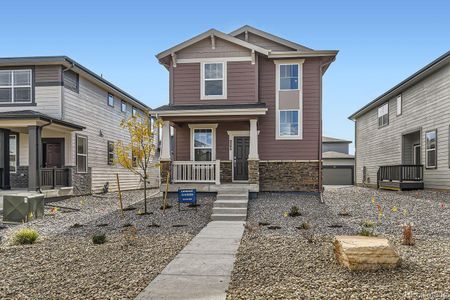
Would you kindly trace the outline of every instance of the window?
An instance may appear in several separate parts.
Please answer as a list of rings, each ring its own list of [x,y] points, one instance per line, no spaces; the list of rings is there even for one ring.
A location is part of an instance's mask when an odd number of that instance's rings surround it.
[[[397,96],[396,105],[397,103],[397,116],[401,115],[402,113],[402,95],[400,94],[401,95]]]
[[[108,165],[113,165],[114,161],[114,142],[110,141],[108,141],[107,144],[107,159]]]
[[[87,141],[88,143],[87,137],[79,135],[77,135],[76,144],[77,154],[76,158],[77,172],[80,173],[87,173],[88,167],[88,162]]]
[[[194,128],[193,131],[193,152],[195,161],[213,161],[213,130],[210,128]]]
[[[10,147],[9,151],[10,169],[10,173],[16,173],[17,171],[17,156],[18,158],[17,152],[18,154],[17,147],[17,135],[13,134],[15,135],[10,135],[9,138]]]
[[[378,126],[381,127],[385,126],[389,124],[389,108],[388,103],[386,103],[384,104],[378,108]]]
[[[137,114],[137,109],[134,107],[132,107],[132,116],[136,116]]]
[[[122,112],[126,112],[127,108],[127,105],[125,101],[121,101],[121,110]]]
[[[114,107],[114,96],[112,94],[108,94],[108,105],[112,107]]]
[[[132,167],[136,168],[137,166],[137,157],[135,151],[136,150],[132,150]]]
[[[282,136],[298,136],[299,134],[299,112],[298,110],[294,110],[292,111],[280,111],[280,118],[279,135]]]
[[[68,89],[76,93],[79,93],[79,75],[73,71],[72,70],[68,70],[64,72],[64,86]]]
[[[437,130],[433,130],[433,131],[426,132],[425,136],[426,142],[426,168],[437,168]]]
[[[226,71],[226,63],[220,62],[222,63],[202,63],[202,99],[222,99],[226,98],[226,81],[225,77]]]
[[[28,103],[32,102],[32,74],[31,70],[19,69],[21,70],[0,70],[0,103]]]
[[[299,66],[300,65],[296,64],[282,65],[284,64],[280,65],[280,90],[297,90],[299,87],[299,78],[298,74]]]

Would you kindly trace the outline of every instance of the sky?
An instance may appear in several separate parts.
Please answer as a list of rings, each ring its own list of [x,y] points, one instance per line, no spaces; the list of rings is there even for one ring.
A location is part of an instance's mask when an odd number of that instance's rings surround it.
[[[323,107],[324,135],[354,140],[354,123],[347,118],[355,111],[450,49],[450,1],[387,1],[383,0],[371,1],[327,1],[288,1],[193,1],[123,1],[83,0],[71,1],[24,0],[20,1],[5,1],[0,5],[1,15],[0,57],[58,55],[67,55],[120,87],[151,107],[157,107],[168,103],[168,72],[155,58],[156,54],[209,29],[214,28],[227,33],[246,24],[317,50],[340,50],[337,58],[325,74],[323,84]]]

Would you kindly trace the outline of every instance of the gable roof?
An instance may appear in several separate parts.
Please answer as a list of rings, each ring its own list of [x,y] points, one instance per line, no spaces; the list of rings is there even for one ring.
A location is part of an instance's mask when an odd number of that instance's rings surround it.
[[[369,111],[378,106],[391,99],[395,96],[401,93],[405,90],[425,77],[433,73],[450,62],[450,50],[407,78],[384,93],[348,117],[351,120],[355,120]]]
[[[331,137],[323,136],[322,138],[322,142],[327,143],[352,143],[352,141],[341,139]]]
[[[250,26],[249,25],[245,25],[228,34],[232,36],[236,36],[240,34],[245,32],[249,32],[262,37],[273,41],[277,43],[294,49],[297,51],[314,51],[314,50],[303,45],[290,41],[269,33]]]
[[[180,50],[185,48],[213,35],[214,36],[225,40],[251,50],[267,55],[269,52],[268,50],[248,42],[239,39],[233,36],[226,34],[215,29],[211,29],[207,31],[198,35],[164,51],[156,55],[157,59],[160,60],[165,57]]]
[[[89,69],[67,56],[36,56],[32,57],[16,57],[0,58],[0,66],[9,66],[32,65],[62,65],[72,70],[77,73],[85,76],[95,83],[106,89],[110,92],[122,98],[144,110],[150,109],[148,106],[131,95]]]

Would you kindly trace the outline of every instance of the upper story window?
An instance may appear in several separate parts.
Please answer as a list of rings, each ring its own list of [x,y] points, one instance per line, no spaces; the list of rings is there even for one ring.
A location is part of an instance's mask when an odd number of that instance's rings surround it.
[[[397,110],[396,112],[397,116],[401,115],[402,113],[402,94],[401,94],[399,95],[398,95],[396,100]]]
[[[63,82],[64,80],[64,86],[68,89],[76,93],[79,93],[79,74],[78,74],[71,70],[68,70],[64,72],[64,77]]]
[[[32,71],[28,69],[21,69],[19,70],[0,70],[0,103],[28,103],[32,102]]]
[[[201,95],[201,99],[225,99],[226,97],[227,84],[226,83],[226,63],[222,62],[217,63],[202,63],[201,78],[201,86],[202,91]]]
[[[108,94],[108,98],[107,101],[109,106],[114,107],[114,96],[112,94]]]
[[[389,124],[389,103],[386,103],[384,104],[378,108],[378,126],[381,127],[385,126]]]
[[[137,109],[134,107],[132,107],[132,116],[137,116]]]
[[[127,108],[127,105],[125,101],[121,101],[121,110],[122,112],[126,112]]]
[[[437,168],[437,132],[438,131],[434,130],[432,131],[426,132],[425,137],[426,141],[426,168]]]
[[[299,88],[299,65],[297,64],[284,64],[280,65],[280,79],[279,77],[280,83],[280,90],[298,90]]]

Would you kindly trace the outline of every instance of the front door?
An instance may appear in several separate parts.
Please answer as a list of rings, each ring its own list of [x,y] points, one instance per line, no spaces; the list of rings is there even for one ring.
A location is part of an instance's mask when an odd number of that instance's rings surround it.
[[[421,164],[421,160],[420,145],[418,144],[414,145],[413,146],[413,161],[415,165],[419,165]]]
[[[62,157],[63,159],[62,150],[62,144],[58,142],[44,142],[43,145],[43,163],[44,167],[49,168],[55,167],[59,168],[62,167]]]
[[[233,149],[234,155],[234,161],[233,159],[234,169],[233,171],[234,175],[234,180],[239,181],[243,181],[248,180],[248,166],[249,144],[249,137],[234,137]]]

